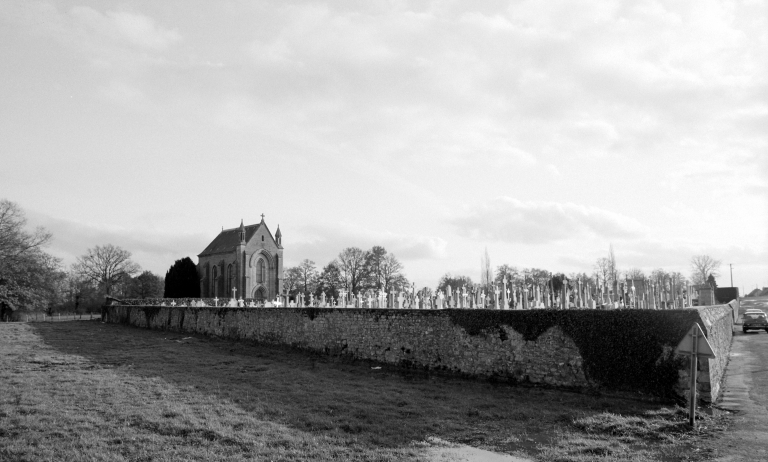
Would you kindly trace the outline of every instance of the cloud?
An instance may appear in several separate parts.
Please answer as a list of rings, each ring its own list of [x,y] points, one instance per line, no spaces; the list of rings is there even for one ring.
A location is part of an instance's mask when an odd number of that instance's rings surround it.
[[[449,223],[455,226],[460,235],[474,239],[482,239],[512,243],[544,244],[596,236],[608,239],[627,239],[639,237],[644,227],[637,221],[623,215],[594,207],[567,203],[532,201],[523,201],[508,197],[499,197],[492,200],[475,206],[460,217],[450,219]]]
[[[341,250],[348,247],[357,247],[367,250],[377,245],[383,247],[402,261],[441,259],[445,258],[447,254],[447,241],[439,237],[399,233],[386,230],[373,230],[363,227],[343,224],[335,227],[321,226],[305,226],[295,231],[296,239],[293,243],[285,239],[286,251],[286,260],[295,264],[307,257],[323,265],[336,258]]]
[[[163,275],[175,260],[188,256],[196,262],[196,257],[215,236],[209,236],[198,233],[170,233],[141,228],[113,227],[83,223],[52,217],[48,215],[27,211],[26,215],[31,226],[43,226],[54,235],[46,251],[62,259],[62,263],[67,267],[76,261],[77,257],[84,255],[87,249],[99,245],[112,244],[120,247],[132,253],[132,260],[137,263],[144,269]]]
[[[146,16],[122,11],[109,11],[105,13],[101,13],[89,7],[77,6],[71,9],[70,14],[82,25],[100,37],[121,42],[132,46],[155,51],[162,51],[167,49],[182,38],[178,31],[166,29],[155,24],[154,20]]]
[[[99,88],[99,95],[106,100],[118,104],[137,107],[148,104],[147,98],[141,90],[135,86],[119,80],[114,80]]]

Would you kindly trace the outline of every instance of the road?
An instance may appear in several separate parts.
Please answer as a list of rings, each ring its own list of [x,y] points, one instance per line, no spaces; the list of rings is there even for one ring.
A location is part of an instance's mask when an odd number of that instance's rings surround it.
[[[768,333],[762,331],[743,333],[741,329],[741,316],[734,327],[734,335],[729,364],[726,373],[725,389],[721,398],[715,406],[735,413],[733,423],[724,435],[712,442],[719,455],[715,460],[721,462],[744,461],[768,461]],[[748,308],[762,309],[768,313],[768,298],[743,300],[741,306],[741,314]]]

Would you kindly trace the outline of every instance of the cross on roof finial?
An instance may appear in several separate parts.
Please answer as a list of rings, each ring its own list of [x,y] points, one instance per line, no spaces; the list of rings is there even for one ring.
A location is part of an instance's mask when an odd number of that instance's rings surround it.
[[[263,222],[265,215],[262,213],[261,216]]]

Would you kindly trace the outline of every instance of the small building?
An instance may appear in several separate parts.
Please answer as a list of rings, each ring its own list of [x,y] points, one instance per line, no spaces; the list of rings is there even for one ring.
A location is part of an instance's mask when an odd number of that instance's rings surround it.
[[[236,298],[250,298],[260,301],[273,300],[283,291],[283,248],[281,242],[282,237],[279,225],[274,236],[269,230],[262,215],[261,223],[244,226],[242,219],[239,228],[223,229],[215,239],[199,254],[197,267],[201,288],[201,297],[232,297],[234,292]]]
[[[747,295],[745,296],[748,297],[758,297],[762,291],[762,289],[756,288]]]

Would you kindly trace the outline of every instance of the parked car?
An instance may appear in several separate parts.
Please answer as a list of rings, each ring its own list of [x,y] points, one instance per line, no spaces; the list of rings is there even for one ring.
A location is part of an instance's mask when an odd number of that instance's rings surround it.
[[[756,312],[745,312],[743,318],[742,329],[745,334],[748,330],[764,330],[768,333],[768,318],[764,312]]]

